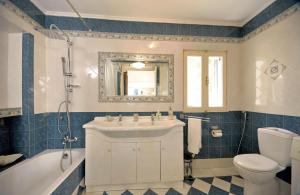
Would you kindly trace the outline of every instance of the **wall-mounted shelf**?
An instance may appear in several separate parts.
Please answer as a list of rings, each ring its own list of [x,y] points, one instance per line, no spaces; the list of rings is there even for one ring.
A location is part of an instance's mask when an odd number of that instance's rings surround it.
[[[22,115],[22,109],[20,108],[6,108],[4,109],[0,109],[0,118],[15,116]]]

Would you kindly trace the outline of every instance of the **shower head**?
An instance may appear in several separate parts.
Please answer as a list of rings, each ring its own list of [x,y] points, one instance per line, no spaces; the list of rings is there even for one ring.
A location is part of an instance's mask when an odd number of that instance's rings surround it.
[[[51,38],[62,40],[66,40],[69,43],[71,43],[70,38],[64,31],[59,28],[54,24],[51,24],[50,26],[50,30],[48,30],[48,36]]]

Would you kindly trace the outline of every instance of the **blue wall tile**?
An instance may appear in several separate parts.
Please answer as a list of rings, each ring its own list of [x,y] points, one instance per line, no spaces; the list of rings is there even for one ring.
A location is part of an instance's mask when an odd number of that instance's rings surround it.
[[[0,120],[2,120],[2,122],[0,124],[0,155],[5,155],[10,153],[11,152],[10,141],[10,135],[9,126],[7,125],[7,121],[5,118],[1,119]]]
[[[201,116],[210,118],[210,122],[204,122],[202,125],[202,147],[196,158],[222,158],[233,157],[236,153],[238,144],[241,137],[241,111],[231,111],[233,112],[211,113],[184,113],[188,115]],[[218,126],[223,132],[223,136],[218,138],[212,137],[211,132],[211,126]],[[187,125],[184,129],[184,138],[185,150],[187,150]],[[183,121],[187,124],[187,120]]]
[[[288,129],[300,135],[300,117],[290,116],[284,116],[284,125],[283,125],[285,129]]]
[[[73,192],[80,183],[83,178],[85,174],[85,162],[83,161],[63,182],[63,183],[58,186],[51,194],[52,195],[68,195],[73,193]]]
[[[17,153],[21,153],[25,152],[25,157],[30,157],[34,152],[32,146],[34,142],[34,104],[34,78],[33,80],[34,74],[34,36],[28,33],[23,33],[22,40],[22,116],[12,117],[8,119],[10,123],[10,135],[12,152]]]
[[[47,147],[47,114],[34,114],[34,39],[33,35],[27,33],[23,33],[22,42],[22,115],[6,118],[5,121],[9,129],[10,149],[10,153],[23,153],[26,157],[30,157],[46,149]]]
[[[283,12],[285,10],[297,3],[300,0],[276,0],[269,6],[253,18],[247,23],[243,26],[242,31],[242,36],[244,36],[253,31],[259,27],[264,24],[271,19],[276,16]]]
[[[201,25],[191,24],[177,24],[161,23],[145,22],[121,21],[88,18],[85,19],[87,23],[93,31],[100,32],[128,33],[143,34],[175,35],[196,36],[230,37],[242,37],[256,29],[274,17],[278,15],[299,1],[300,0],[277,0],[252,19],[246,24],[243,27],[229,26]],[[36,21],[46,28],[49,28],[50,24],[55,24],[65,30],[75,30],[86,31],[86,28],[78,18],[70,17],[62,17],[45,15],[29,0],[9,0],[13,3]]]
[[[300,117],[283,115],[277,115],[265,113],[249,112],[248,111],[249,115],[246,126],[245,137],[244,135],[242,146],[244,150],[244,153],[258,153],[259,151],[258,140],[258,136],[257,132],[258,128],[265,127],[274,127],[283,128],[298,134],[300,135]]]
[[[284,116],[282,115],[267,114],[266,122],[266,126],[270,127],[274,127],[283,128],[284,120]]]

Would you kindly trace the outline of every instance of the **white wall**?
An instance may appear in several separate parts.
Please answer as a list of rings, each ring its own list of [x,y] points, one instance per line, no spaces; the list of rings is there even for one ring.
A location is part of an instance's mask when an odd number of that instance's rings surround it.
[[[8,79],[8,92],[7,90],[8,98],[8,106],[9,108],[18,107],[22,107],[22,33],[9,33],[8,38],[8,69],[7,73]]]
[[[98,79],[90,77],[88,72],[92,71],[97,71],[98,61],[98,51],[115,52],[145,53],[166,54],[175,54],[175,100],[172,106],[174,110],[179,111],[183,109],[183,49],[206,50],[228,50],[228,98],[230,110],[237,110],[240,108],[239,101],[240,93],[239,81],[239,44],[234,44],[216,43],[182,42],[162,41],[158,42],[134,40],[119,40],[107,39],[85,38],[73,38],[74,45],[73,48],[73,63],[75,78],[74,83],[82,85],[80,89],[75,89],[72,101],[73,102],[71,110],[78,112],[91,112],[128,111],[157,111],[155,110],[167,111],[170,105],[169,103],[98,103]],[[61,57],[66,55],[66,42],[59,40],[47,39],[46,44],[46,58],[48,82],[48,87],[47,110],[50,112],[56,112],[60,101],[63,101],[63,80],[61,66]],[[156,45],[152,49],[150,45]]]
[[[26,32],[31,33],[34,37],[34,54],[35,52],[34,59],[34,92],[35,110],[34,108],[35,113],[43,113],[47,111],[46,108],[46,100],[47,96],[46,91],[46,85],[47,79],[46,75],[45,56],[45,36],[42,34],[33,29],[33,27],[22,19],[2,6],[0,6],[0,18],[6,20],[10,23],[8,24],[2,25],[3,28],[12,28],[8,25],[13,25],[18,27],[20,30],[20,32]]]
[[[1,50],[0,55],[0,108],[14,108],[22,106],[22,81],[21,83],[22,77],[22,35],[17,27],[11,24],[7,21],[0,17],[0,46]]]
[[[0,98],[0,108],[7,108],[8,100],[7,94],[8,84],[8,80],[7,76],[8,68],[8,33],[4,31],[0,31],[0,46],[1,50],[0,55],[0,91],[1,89]]]
[[[242,90],[243,97],[242,100],[242,109],[244,110],[279,114],[294,115],[299,116],[300,114],[300,61],[300,12],[298,12],[286,19],[280,22],[269,29],[261,33],[257,36],[241,44],[241,50]],[[265,75],[264,72],[266,68],[273,60],[274,58],[288,67],[279,79],[274,80]]]

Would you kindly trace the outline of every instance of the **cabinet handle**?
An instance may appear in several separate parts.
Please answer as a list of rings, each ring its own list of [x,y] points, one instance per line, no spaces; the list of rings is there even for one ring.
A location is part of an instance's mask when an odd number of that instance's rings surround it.
[[[162,146],[161,150],[165,150],[164,146],[163,148]]]
[[[140,151],[140,148],[138,148],[138,151]]]
[[[109,152],[111,152],[111,149],[106,150]]]
[[[131,150],[136,151],[136,149],[134,148]]]

